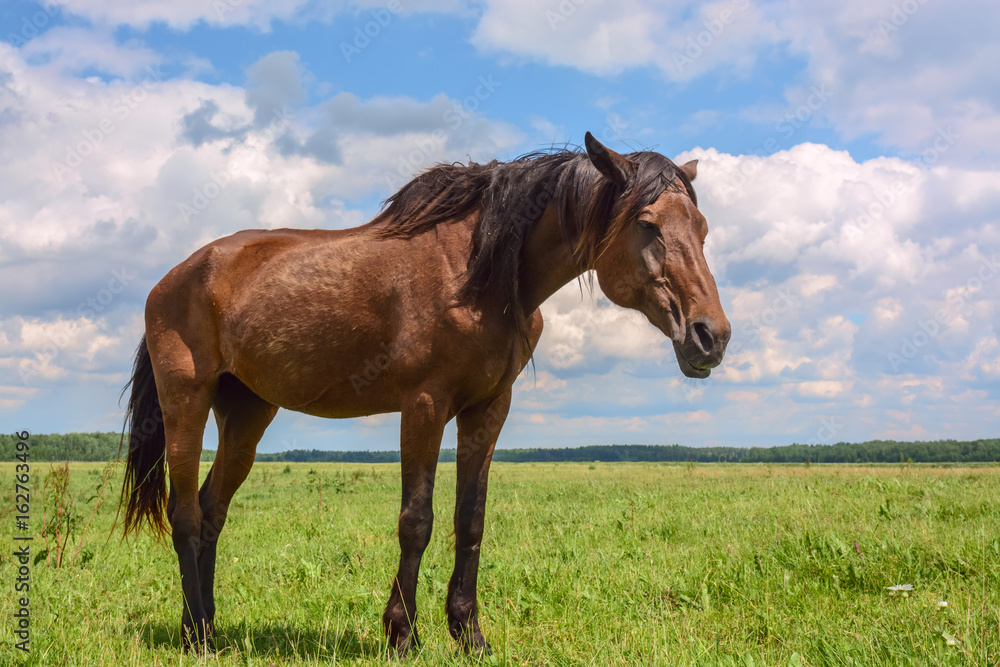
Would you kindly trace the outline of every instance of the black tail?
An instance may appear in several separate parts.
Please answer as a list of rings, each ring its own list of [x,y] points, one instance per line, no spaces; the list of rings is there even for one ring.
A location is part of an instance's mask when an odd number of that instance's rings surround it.
[[[119,507],[127,502],[124,523],[124,534],[138,532],[145,521],[156,535],[166,535],[167,529],[164,514],[166,497],[165,438],[162,415],[146,340],[144,335],[136,352],[132,377],[123,390],[122,395],[132,386],[125,417],[127,432],[123,431],[119,453],[127,435],[129,444],[125,470],[125,475]]]

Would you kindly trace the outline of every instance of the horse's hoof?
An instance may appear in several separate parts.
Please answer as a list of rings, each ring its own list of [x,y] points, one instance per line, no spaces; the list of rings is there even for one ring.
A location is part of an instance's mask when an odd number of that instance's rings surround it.
[[[483,658],[487,656],[493,655],[493,650],[490,646],[490,643],[484,638],[477,625],[454,626],[450,629],[451,635],[458,643],[459,647],[465,655],[471,658]]]
[[[481,658],[493,655],[493,651],[489,643],[484,639],[482,635],[476,632],[476,635],[471,637],[467,634],[460,635],[459,644],[462,650],[466,656],[474,658]]]
[[[464,648],[466,655],[473,658],[482,658],[492,656],[494,653],[489,643],[484,641],[483,644],[471,646],[467,645]]]
[[[403,660],[409,658],[414,648],[410,643],[406,643],[400,646],[389,648],[389,658],[395,660]]]
[[[184,650],[187,652],[195,653],[208,656],[216,654],[216,648],[214,642],[211,638],[206,638],[203,640],[197,640],[185,639],[183,645]]]
[[[202,626],[201,631],[193,626],[185,627],[182,626],[181,632],[182,636],[182,645],[184,650],[201,654],[208,655],[214,654],[216,650],[211,627]]]
[[[414,651],[419,648],[420,644],[415,631],[404,637],[398,637],[394,640],[390,639],[389,657],[393,659],[405,659]]]

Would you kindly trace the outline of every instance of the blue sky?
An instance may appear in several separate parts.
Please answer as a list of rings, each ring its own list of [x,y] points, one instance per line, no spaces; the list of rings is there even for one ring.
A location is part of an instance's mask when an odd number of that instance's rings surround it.
[[[0,6],[0,185],[0,412],[6,431],[118,430],[122,418],[117,399],[141,331],[144,297],[165,272],[209,240],[249,227],[343,228],[367,221],[403,178],[439,161],[506,159],[548,145],[579,144],[588,129],[618,151],[653,148],[677,160],[700,159],[696,188],[711,229],[706,251],[735,331],[727,359],[707,382],[688,380],[679,373],[669,343],[643,319],[571,284],[543,306],[547,327],[536,356],[536,374],[521,377],[500,446],[570,446],[616,442],[758,445],[882,438],[917,439],[995,437],[1000,416],[1000,279],[1000,76],[995,67],[1000,6],[989,2],[776,2],[725,0],[710,3],[576,0],[184,0],[119,3],[112,0],[61,0],[48,4],[12,0]],[[260,445],[261,452],[298,448],[389,449],[398,446],[398,416],[331,422],[282,411]]]

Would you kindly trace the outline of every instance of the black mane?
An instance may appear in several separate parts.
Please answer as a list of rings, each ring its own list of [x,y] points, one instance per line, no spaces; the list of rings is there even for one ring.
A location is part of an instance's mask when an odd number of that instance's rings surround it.
[[[528,315],[519,305],[519,260],[526,235],[550,204],[554,202],[565,237],[575,241],[575,253],[582,266],[590,266],[600,252],[603,244],[668,189],[686,193],[697,206],[696,196],[688,178],[671,160],[657,153],[646,151],[624,155],[633,167],[624,191],[597,171],[584,151],[563,149],[525,154],[509,162],[439,164],[422,172],[383,203],[383,210],[371,223],[383,237],[416,235],[444,222],[458,220],[479,212],[466,279],[458,294],[459,301],[471,302],[490,290],[526,336]]]

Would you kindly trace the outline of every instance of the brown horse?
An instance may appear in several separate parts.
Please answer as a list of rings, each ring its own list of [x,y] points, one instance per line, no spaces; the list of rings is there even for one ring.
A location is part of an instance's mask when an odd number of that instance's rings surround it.
[[[458,434],[455,565],[445,604],[451,633],[469,653],[489,651],[478,622],[477,581],[490,461],[510,405],[512,384],[527,364],[543,329],[539,305],[562,286],[592,269],[610,301],[641,312],[672,341],[681,371],[689,377],[705,378],[722,359],[731,330],[702,250],[707,228],[692,187],[697,162],[679,166],[654,151],[619,155],[586,134],[586,153],[565,150],[528,155],[508,163],[441,165],[423,172],[389,199],[387,207],[371,222],[353,229],[244,231],[208,244],[168,273],[151,291],[145,309],[145,334],[136,356],[126,419],[130,440],[122,498],[126,535],[146,523],[163,535],[167,517],[179,562],[183,595],[182,635],[186,644],[212,649],[216,545],[232,499],[253,465],[257,443],[280,407],[334,419],[401,411],[402,504],[397,527],[401,556],[382,621],[390,646],[402,655],[418,643],[415,622],[418,567],[432,532],[432,494],[443,429],[456,417]],[[197,483],[203,433],[210,410],[215,413],[220,437],[216,459],[200,491]],[[169,465],[169,499],[166,487],[165,463]]]

